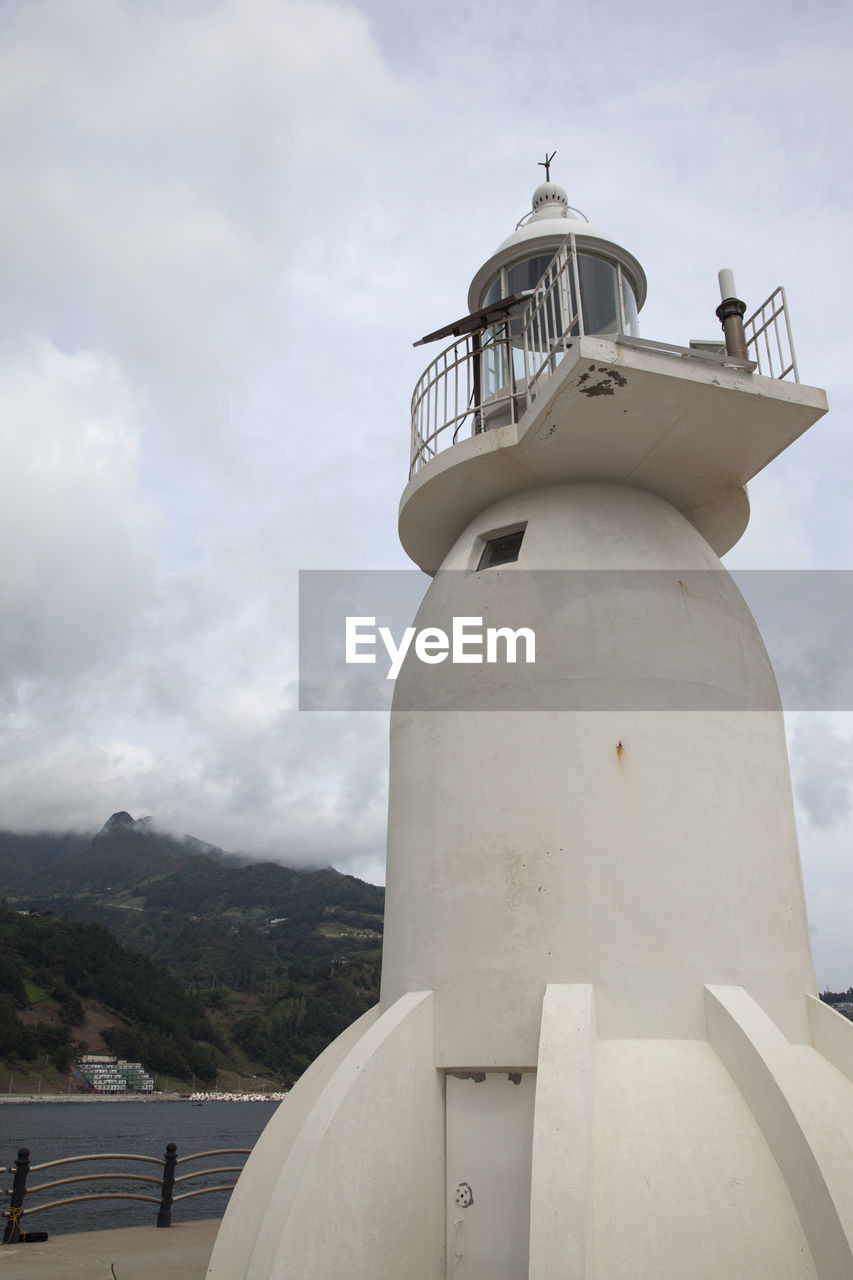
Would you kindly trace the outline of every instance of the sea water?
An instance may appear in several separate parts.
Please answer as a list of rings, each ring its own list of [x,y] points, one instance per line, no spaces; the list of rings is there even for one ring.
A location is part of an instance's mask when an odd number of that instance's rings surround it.
[[[76,1103],[5,1103],[0,1106],[0,1164],[8,1171],[2,1175],[4,1192],[11,1189],[18,1148],[29,1147],[31,1166],[66,1157],[108,1153],[143,1155],[162,1160],[169,1142],[176,1142],[178,1158],[209,1150],[227,1148],[251,1148],[279,1104],[274,1102],[207,1102],[202,1105],[188,1101],[86,1102]],[[59,1234],[156,1223],[158,1204],[129,1200],[96,1200],[24,1215],[23,1229]],[[145,1162],[100,1162],[30,1171],[27,1187],[85,1173],[130,1173],[160,1180],[163,1168]],[[56,1187],[25,1199],[25,1208],[68,1197],[110,1191],[151,1195],[159,1200],[159,1185],[111,1179]],[[176,1201],[171,1212],[174,1223],[222,1216],[230,1195],[219,1191]],[[202,1169],[243,1164],[246,1156],[223,1156],[177,1165],[177,1177]],[[234,1183],[236,1173],[210,1176],[175,1185],[175,1195],[202,1187]]]

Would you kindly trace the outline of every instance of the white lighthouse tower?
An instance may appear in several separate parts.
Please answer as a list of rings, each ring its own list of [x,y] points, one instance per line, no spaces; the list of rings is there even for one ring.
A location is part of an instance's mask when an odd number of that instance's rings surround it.
[[[532,211],[473,277],[467,317],[431,336],[455,338],[427,369],[413,396],[412,471],[400,505],[400,537],[411,558],[435,578],[415,623],[427,641],[403,663],[392,711],[386,926],[381,1002],[318,1058],[275,1115],[246,1166],[216,1242],[209,1275],[219,1280],[824,1280],[853,1278],[853,1027],[816,998],[782,719],[775,679],[754,621],[719,558],[739,540],[749,516],[745,484],[826,411],[824,393],[798,383],[780,292],[744,326],[731,272],[721,272],[723,341],[680,347],[639,338],[636,320],[647,286],[637,259],[571,209],[564,190],[548,180],[534,194]],[[465,641],[480,623],[506,661]],[[440,632],[464,642],[440,659]]]

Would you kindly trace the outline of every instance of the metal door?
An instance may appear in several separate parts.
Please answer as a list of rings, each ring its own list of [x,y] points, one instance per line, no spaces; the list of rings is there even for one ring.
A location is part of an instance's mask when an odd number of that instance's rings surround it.
[[[528,1274],[531,1167],[535,1072],[483,1072],[451,1073],[446,1074],[447,1280],[525,1280]]]

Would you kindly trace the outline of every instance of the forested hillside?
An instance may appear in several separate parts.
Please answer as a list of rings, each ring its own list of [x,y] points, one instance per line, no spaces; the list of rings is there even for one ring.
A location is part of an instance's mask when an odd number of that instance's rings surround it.
[[[191,838],[179,839],[156,830],[151,823],[120,811],[93,837],[23,837],[0,832],[0,891],[11,908],[51,913],[55,918],[101,926],[126,946],[163,965],[202,1005],[215,1029],[223,1058],[291,1083],[330,1040],[378,999],[384,890],[332,870],[297,871],[275,863],[252,863]]]
[[[85,1004],[95,1002],[113,1019],[100,1030],[105,1046],[119,1057],[144,1061],[150,1071],[213,1082],[223,1046],[198,997],[186,991],[164,968],[124,948],[101,926],[27,915],[2,907],[0,911],[0,1056],[7,1061],[32,1061],[43,1055],[59,1072],[66,1072],[81,1049],[78,1029],[85,1024]]]

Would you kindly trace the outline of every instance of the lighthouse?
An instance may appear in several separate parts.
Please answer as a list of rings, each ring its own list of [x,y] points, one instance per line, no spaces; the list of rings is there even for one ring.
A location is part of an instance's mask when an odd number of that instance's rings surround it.
[[[721,271],[720,340],[674,345],[639,335],[647,279],[637,258],[577,212],[547,171],[527,215],[473,276],[466,314],[426,336],[436,351],[413,393],[410,474],[400,503],[399,536],[411,560],[433,577],[397,680],[391,721],[386,922],[380,1003],[329,1047],[300,1080],[258,1141],[223,1221],[208,1274],[216,1280],[522,1280],[843,1280],[853,1275],[853,1026],[818,1000],[808,934],[781,706],[772,667],[750,612],[720,560],[748,526],[747,483],[827,411],[823,391],[800,384],[781,290],[747,319],[730,270]]]

